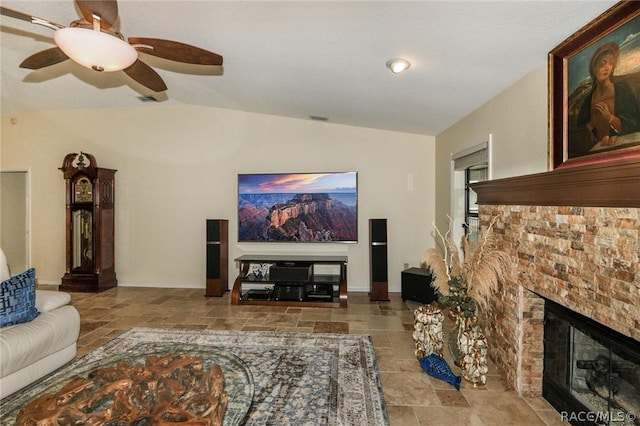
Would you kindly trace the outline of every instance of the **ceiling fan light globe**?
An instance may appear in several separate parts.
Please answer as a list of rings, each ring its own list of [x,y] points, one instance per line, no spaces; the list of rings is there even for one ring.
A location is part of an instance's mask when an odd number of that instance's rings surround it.
[[[57,46],[70,58],[81,65],[93,70],[109,72],[122,70],[129,67],[137,60],[138,56],[137,51],[130,45],[126,42],[116,37],[103,32],[85,28],[63,28],[54,32],[54,40]]]

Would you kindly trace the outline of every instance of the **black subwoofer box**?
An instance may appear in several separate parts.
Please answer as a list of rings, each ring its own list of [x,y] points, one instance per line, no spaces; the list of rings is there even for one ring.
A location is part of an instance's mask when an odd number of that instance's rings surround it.
[[[437,299],[434,289],[431,285],[432,277],[431,273],[421,268],[410,268],[401,272],[401,296],[403,301],[410,300],[426,304],[428,304],[438,300]]]

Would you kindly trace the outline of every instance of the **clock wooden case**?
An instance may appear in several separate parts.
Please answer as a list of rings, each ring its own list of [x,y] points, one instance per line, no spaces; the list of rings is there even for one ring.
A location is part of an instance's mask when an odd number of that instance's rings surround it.
[[[117,286],[115,267],[114,218],[115,170],[97,167],[97,163],[93,155],[81,152],[67,154],[60,169],[63,172],[66,186],[66,270],[61,282],[60,290],[74,292],[99,292]]]

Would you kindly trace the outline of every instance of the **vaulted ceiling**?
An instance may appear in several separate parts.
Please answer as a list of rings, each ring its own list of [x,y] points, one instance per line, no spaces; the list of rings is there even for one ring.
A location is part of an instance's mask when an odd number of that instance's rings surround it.
[[[223,55],[224,68],[180,65],[148,56],[144,60],[155,68],[169,87],[153,103],[140,100],[153,94],[121,72],[98,73],[67,61],[34,72],[17,67],[29,55],[54,46],[53,30],[4,16],[0,19],[2,115],[14,115],[30,110],[129,107],[151,108],[157,105],[193,104],[304,119],[317,115],[335,123],[435,136],[538,67],[546,63],[547,53],[570,35],[613,5],[612,1],[220,1],[120,0],[118,27],[125,37],[151,37],[182,41]],[[72,0],[2,1],[2,5],[66,25],[81,16]],[[412,65],[406,73],[394,76],[384,65],[392,57],[408,58]]]

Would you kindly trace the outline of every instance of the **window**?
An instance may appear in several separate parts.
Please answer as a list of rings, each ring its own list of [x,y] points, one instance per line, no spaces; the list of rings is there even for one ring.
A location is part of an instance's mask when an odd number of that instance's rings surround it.
[[[477,242],[479,227],[479,216],[477,202],[477,195],[471,187],[472,184],[487,180],[489,176],[489,142],[484,142],[452,155],[452,165],[453,171],[452,180],[453,184],[452,215],[454,226],[452,230],[454,238],[458,240],[464,234],[471,243]]]
[[[471,188],[471,184],[487,180],[488,163],[486,163],[471,166],[465,169],[465,215],[463,227],[464,227],[465,234],[470,242],[473,243],[477,242],[479,227],[479,217],[476,192]]]

